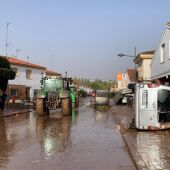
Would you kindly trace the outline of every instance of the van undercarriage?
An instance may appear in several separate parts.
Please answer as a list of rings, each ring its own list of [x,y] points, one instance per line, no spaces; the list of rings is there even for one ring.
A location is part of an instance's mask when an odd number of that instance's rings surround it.
[[[166,123],[170,122],[170,111],[166,112],[168,111],[164,112],[158,112],[159,120],[160,123]]]

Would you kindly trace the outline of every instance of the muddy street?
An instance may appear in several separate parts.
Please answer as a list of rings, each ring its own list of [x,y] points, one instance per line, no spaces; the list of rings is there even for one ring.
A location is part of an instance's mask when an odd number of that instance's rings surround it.
[[[144,169],[154,170],[161,169],[165,170],[165,169],[169,170],[170,168],[170,150],[169,146],[170,138],[170,131],[168,130],[156,131],[141,131],[134,129],[129,129],[131,119],[132,119],[134,111],[131,107],[129,107],[121,105],[117,105],[117,106],[112,107],[112,113],[114,117],[114,119],[122,134],[125,140],[134,159],[137,165],[138,169],[146,170]]]
[[[35,112],[2,118],[0,120],[0,169],[19,170],[28,170],[32,169],[43,170],[81,170],[100,170],[107,169],[105,170],[122,169],[136,169],[132,158],[116,124],[111,110],[106,112],[98,111],[94,110],[90,105],[90,97],[85,99],[81,100],[79,110],[73,112],[72,116],[61,117],[60,111],[55,112],[51,112],[49,116],[37,116]]]

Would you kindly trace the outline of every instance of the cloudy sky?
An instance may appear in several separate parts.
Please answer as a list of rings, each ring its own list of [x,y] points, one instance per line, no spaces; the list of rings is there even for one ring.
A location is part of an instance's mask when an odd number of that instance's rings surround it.
[[[127,57],[120,58],[116,55],[121,52],[130,55],[134,55],[134,47],[136,47],[138,52],[155,49],[157,45],[165,26],[166,22],[170,21],[170,14],[169,10],[170,4],[170,0],[143,0],[139,1],[135,0],[0,0],[0,54],[5,55],[5,42],[7,22],[11,23],[8,28],[9,28],[8,40],[9,46],[8,51],[8,55],[11,56],[17,55],[19,59],[27,60],[27,56],[29,57],[29,61],[38,64],[48,67],[48,68],[63,74],[67,71],[69,76],[75,77],[80,77],[92,79],[99,78],[106,80],[114,79],[117,72],[126,70],[127,68],[134,67],[132,59]],[[17,54],[16,49],[20,50]]]

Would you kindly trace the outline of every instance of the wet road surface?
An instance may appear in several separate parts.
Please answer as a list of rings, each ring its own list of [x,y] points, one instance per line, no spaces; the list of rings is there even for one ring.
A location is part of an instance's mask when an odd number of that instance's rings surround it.
[[[79,111],[73,112],[73,116],[61,117],[60,112],[53,112],[48,116],[37,116],[35,112],[3,118],[0,119],[0,169],[17,170],[66,170],[115,170],[119,169],[130,170],[136,169],[130,154],[117,126],[114,116],[111,110],[106,112],[96,111],[90,106],[89,98],[81,100]]]
[[[112,108],[112,112],[115,121],[120,130],[121,130],[122,134],[126,141],[132,154],[135,161],[138,167],[138,169],[144,170],[148,169],[149,170],[169,170],[170,168],[170,130],[156,131],[138,131],[134,129],[129,129],[129,122],[130,122],[132,117],[133,117],[134,110],[131,108],[126,106],[118,105],[113,107]]]
[[[159,170],[169,170],[170,168],[170,145],[169,147],[170,139],[170,131],[149,132],[141,131],[138,132],[134,131],[129,131],[125,136],[126,140],[128,143],[133,156],[139,168],[140,169]]]

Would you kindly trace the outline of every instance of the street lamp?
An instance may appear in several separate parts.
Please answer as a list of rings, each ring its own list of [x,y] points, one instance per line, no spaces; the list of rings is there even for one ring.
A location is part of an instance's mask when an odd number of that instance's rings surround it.
[[[136,47],[134,47],[134,55],[129,55],[121,53],[118,54],[119,57],[127,57],[134,58],[135,60],[136,56]],[[135,70],[134,73],[134,81],[136,82],[137,81],[136,70],[137,70],[136,67],[136,62],[134,65]]]
[[[135,56],[128,55],[121,53],[119,53],[118,56],[121,57],[125,57],[123,56],[130,57],[134,58]]]

